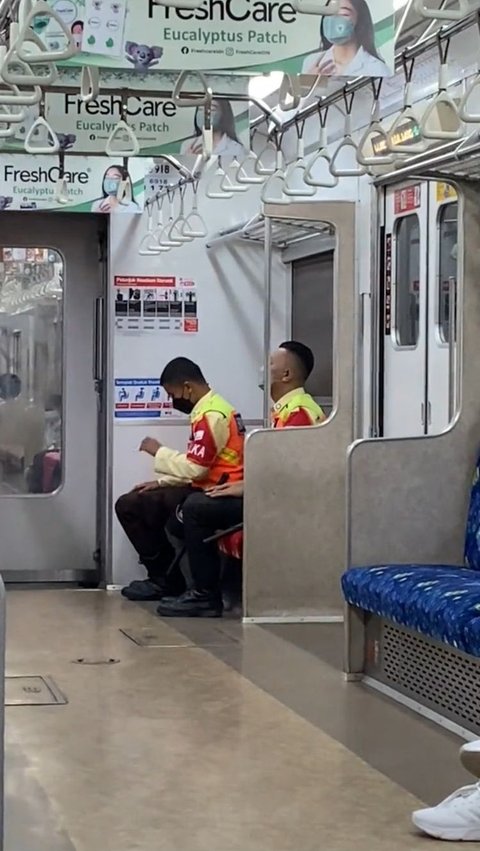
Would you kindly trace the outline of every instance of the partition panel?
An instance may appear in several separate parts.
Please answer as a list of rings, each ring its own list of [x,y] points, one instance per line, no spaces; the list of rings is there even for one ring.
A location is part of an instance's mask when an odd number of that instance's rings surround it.
[[[345,544],[346,451],[353,438],[353,410],[355,327],[355,204],[350,202],[302,202],[285,206],[265,205],[266,216],[306,221],[329,222],[336,228],[334,318],[334,358],[333,381],[334,408],[330,420],[318,427],[257,431],[249,437],[246,448],[245,544],[244,559],[245,616],[250,618],[325,617],[341,614],[342,608],[339,580],[344,566]]]

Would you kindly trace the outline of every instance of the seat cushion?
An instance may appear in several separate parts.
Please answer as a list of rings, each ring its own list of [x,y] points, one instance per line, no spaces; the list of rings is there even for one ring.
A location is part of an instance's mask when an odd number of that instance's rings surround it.
[[[441,641],[472,655],[480,655],[480,643],[475,637],[474,631],[467,629],[471,623],[480,618],[480,576],[477,571],[450,565],[389,565],[351,568],[342,576],[342,585],[345,598],[350,604]]]
[[[238,531],[219,540],[219,549],[221,553],[229,557],[242,560],[243,554],[243,531]]]
[[[465,629],[466,641],[471,650],[470,649],[471,655],[480,657],[480,616],[470,622]]]

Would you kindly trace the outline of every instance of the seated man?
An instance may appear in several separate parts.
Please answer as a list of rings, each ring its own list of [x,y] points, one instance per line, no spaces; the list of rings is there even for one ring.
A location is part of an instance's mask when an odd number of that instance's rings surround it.
[[[189,495],[183,506],[183,529],[193,587],[177,598],[162,600],[157,610],[160,615],[166,617],[221,617],[223,610],[220,587],[220,557],[217,543],[204,544],[204,540],[220,530],[229,528],[243,521],[243,481],[231,481],[218,485],[205,493]],[[314,358],[311,349],[293,340],[282,344],[271,356],[271,395],[273,402],[272,423],[274,428],[281,428],[319,424],[325,420],[324,412],[304,389],[304,384],[313,370]]]
[[[176,590],[167,586],[167,570],[173,558],[173,550],[165,534],[165,524],[172,513],[193,490],[209,489],[222,482],[234,482],[243,479],[243,457],[245,430],[241,418],[230,404],[210,389],[199,367],[187,358],[175,358],[165,368],[159,381],[171,398],[174,409],[190,415],[191,433],[186,452],[182,453],[163,446],[154,438],[146,437],[139,448],[154,458],[155,481],[138,487],[118,500],[116,507],[117,516],[148,572],[148,580],[132,582],[122,593],[130,600],[161,599],[167,592]]]

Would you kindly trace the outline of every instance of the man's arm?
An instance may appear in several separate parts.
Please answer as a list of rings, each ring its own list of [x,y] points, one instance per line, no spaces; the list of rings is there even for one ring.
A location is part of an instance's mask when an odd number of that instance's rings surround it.
[[[157,474],[171,476],[192,481],[200,481],[207,476],[209,470],[219,453],[225,446],[228,440],[228,423],[226,418],[218,412],[209,412],[200,420],[195,423],[192,438],[189,442],[187,452],[182,453],[167,447],[160,446],[155,454],[154,469]]]

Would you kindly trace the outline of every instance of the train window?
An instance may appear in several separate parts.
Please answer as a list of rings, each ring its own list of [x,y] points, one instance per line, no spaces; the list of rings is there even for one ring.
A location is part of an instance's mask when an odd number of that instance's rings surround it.
[[[437,323],[440,339],[444,343],[448,343],[450,335],[449,323],[450,319],[450,294],[452,290],[452,281],[455,285],[457,278],[457,251],[458,229],[458,203],[450,203],[442,206],[439,211],[438,222],[439,260],[438,272]]]
[[[397,220],[395,233],[396,241],[396,253],[395,266],[396,272],[395,285],[395,337],[398,347],[414,347],[418,344],[419,332],[420,272],[420,231],[419,220],[417,214],[411,214]]]
[[[63,293],[64,265],[62,257],[56,250],[48,248],[0,247],[0,495],[50,494],[58,490],[62,483],[61,462],[62,443],[63,377]]]

